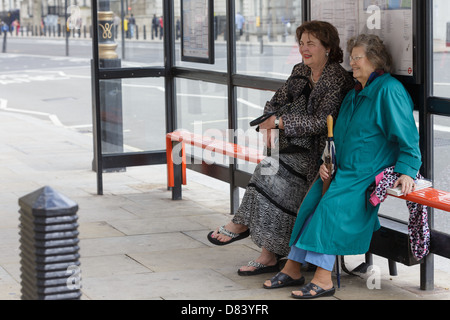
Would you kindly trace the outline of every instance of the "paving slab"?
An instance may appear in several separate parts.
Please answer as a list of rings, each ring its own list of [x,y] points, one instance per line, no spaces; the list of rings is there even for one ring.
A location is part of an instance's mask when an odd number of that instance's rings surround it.
[[[79,204],[78,223],[83,300],[180,300],[185,302],[218,300],[254,303],[264,301],[282,301],[291,302],[290,293],[294,288],[271,290],[263,289],[262,283],[275,274],[266,274],[250,277],[242,277],[237,274],[237,269],[259,255],[260,249],[248,238],[223,247],[214,246],[205,238],[208,232],[230,221],[228,185],[188,170],[188,185],[183,187],[183,200],[171,201],[171,193],[166,186],[166,165],[133,167],[117,173],[105,173],[103,182],[104,196],[96,195],[96,173],[92,171],[92,136],[54,125],[48,121],[10,112],[0,111],[0,163],[2,180],[0,194],[0,299],[20,300],[19,214],[18,198],[47,185]],[[334,296],[323,300],[450,300],[450,275],[449,260],[436,257],[435,290],[426,292],[419,289],[419,267],[398,266],[398,277],[389,276],[387,259],[374,256],[374,265],[380,268],[378,278],[371,280],[371,273],[352,276],[342,273],[341,287]],[[364,256],[345,257],[346,266],[352,270],[364,261]],[[305,271],[305,278],[310,282],[314,273]],[[371,288],[374,282],[378,281],[381,287]],[[297,308],[299,302],[295,301],[288,305]]]

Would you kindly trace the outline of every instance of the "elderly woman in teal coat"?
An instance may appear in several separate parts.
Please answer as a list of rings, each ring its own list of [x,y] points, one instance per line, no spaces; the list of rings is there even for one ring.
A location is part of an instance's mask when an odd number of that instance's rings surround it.
[[[419,137],[413,114],[413,102],[401,83],[389,74],[391,67],[391,58],[382,41],[376,35],[361,35],[348,41],[348,47],[353,75],[357,82],[355,89],[349,92],[343,102],[334,130],[337,170],[329,189],[322,198],[323,181],[328,177],[329,173],[323,164],[319,172],[321,178],[314,183],[301,205],[290,241],[291,249],[286,265],[280,273],[264,283],[265,288],[270,289],[288,286],[301,286],[305,281],[301,274],[300,265],[306,262],[317,266],[313,279],[298,291],[293,291],[291,295],[295,298],[302,299],[333,295],[335,291],[331,277],[336,255],[354,255],[367,253],[373,233],[381,227],[378,218],[378,206],[367,205],[366,190],[378,174],[388,167],[395,165],[395,172],[402,174],[394,186],[400,185],[405,195],[414,190],[414,179],[421,166],[421,156],[419,148]]]

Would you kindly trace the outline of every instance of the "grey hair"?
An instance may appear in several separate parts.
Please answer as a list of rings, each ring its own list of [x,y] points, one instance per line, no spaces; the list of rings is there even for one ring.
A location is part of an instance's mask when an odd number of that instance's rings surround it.
[[[360,47],[364,48],[366,52],[366,56],[370,62],[374,65],[376,69],[381,69],[388,73],[392,72],[392,57],[382,40],[378,36],[369,34],[362,34],[351,38],[347,43],[347,49],[351,56],[352,50],[356,47]]]

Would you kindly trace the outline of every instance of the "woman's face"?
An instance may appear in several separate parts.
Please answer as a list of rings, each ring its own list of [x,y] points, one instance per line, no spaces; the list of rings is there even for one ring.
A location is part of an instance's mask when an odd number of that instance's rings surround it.
[[[356,79],[365,87],[366,84],[371,74],[376,70],[375,66],[371,63],[369,59],[367,59],[365,49],[362,47],[354,47],[351,54],[350,61],[350,65],[353,71],[353,77]]]
[[[308,66],[313,69],[318,68],[323,68],[325,65],[328,58],[326,54],[328,50],[322,45],[321,41],[311,34],[307,32],[304,32],[301,37],[299,44],[300,44],[299,49],[300,53],[302,56],[304,64]]]

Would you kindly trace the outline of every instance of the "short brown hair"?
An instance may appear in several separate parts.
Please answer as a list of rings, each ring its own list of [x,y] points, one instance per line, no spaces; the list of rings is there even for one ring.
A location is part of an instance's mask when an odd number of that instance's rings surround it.
[[[296,32],[297,42],[300,43],[301,38],[304,32],[311,33],[315,37],[321,41],[322,45],[326,48],[330,50],[329,57],[329,61],[337,63],[343,63],[343,51],[340,47],[340,41],[339,34],[336,28],[331,24],[325,21],[321,21],[313,20],[304,23],[297,28]]]
[[[347,49],[351,56],[352,50],[356,47],[361,47],[365,49],[367,59],[373,64],[376,69],[381,69],[389,74],[392,70],[392,57],[382,40],[378,36],[369,34],[361,34],[350,39],[347,44]]]

